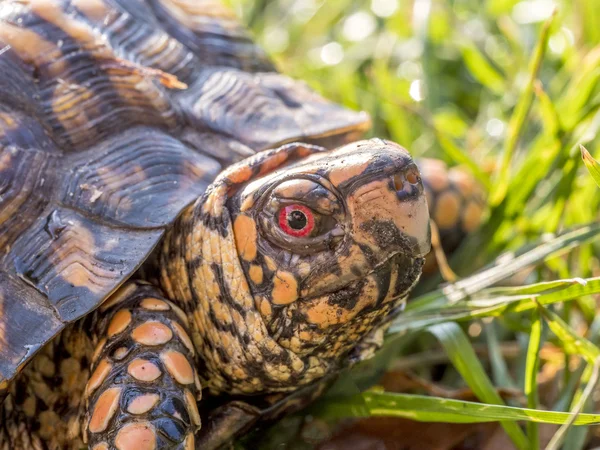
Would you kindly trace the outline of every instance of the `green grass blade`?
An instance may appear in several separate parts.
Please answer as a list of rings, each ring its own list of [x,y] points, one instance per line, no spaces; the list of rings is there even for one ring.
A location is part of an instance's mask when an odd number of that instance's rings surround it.
[[[538,391],[537,386],[537,376],[539,369],[539,351],[541,342],[542,324],[540,317],[539,312],[533,310],[532,317],[531,330],[529,334],[529,343],[527,352],[526,363],[524,390],[527,397],[527,407],[531,409],[537,409],[539,405]],[[539,428],[535,422],[529,422],[527,425],[527,435],[530,441],[532,449],[537,450],[540,448]]]
[[[540,305],[547,305],[569,301],[588,295],[600,293],[600,278],[592,278],[565,283],[563,289],[552,288],[545,292],[541,292],[535,295],[528,294],[522,295],[509,295],[505,296],[489,295],[484,291],[472,296],[469,300],[464,300],[456,303],[447,301],[443,304],[436,304],[434,307],[408,311],[398,316],[389,328],[389,333],[397,333],[420,329],[437,324],[453,321],[471,320],[476,318],[497,317],[512,313],[524,312],[534,309]],[[536,285],[525,287],[526,290],[539,288]]]
[[[591,396],[598,382],[600,374],[600,358],[595,360],[590,379],[577,403],[571,412],[571,416],[567,422],[562,425],[552,438],[546,447],[546,450],[560,450],[561,446],[565,439],[567,433],[583,409],[586,403]]]
[[[565,352],[576,355],[580,355],[588,361],[592,365],[600,356],[600,349],[590,341],[580,336],[561,318],[555,313],[543,307],[541,303],[538,304],[540,313],[544,318],[550,329],[556,336],[559,340],[565,351]]]
[[[490,198],[490,203],[497,206],[505,197],[509,183],[510,173],[509,169],[513,154],[520,138],[534,98],[534,85],[538,75],[546,50],[550,33],[550,28],[556,14],[556,10],[553,15],[547,19],[543,26],[534,54],[529,67],[529,72],[528,81],[521,95],[509,122],[508,129],[508,133],[505,143],[499,175],[495,188]]]
[[[472,42],[465,42],[461,47],[463,59],[468,70],[470,71],[474,78],[493,92],[500,95],[506,90],[506,83],[502,74],[495,69],[486,58]]]
[[[407,418],[415,421],[457,423],[471,423],[521,421],[562,425],[574,416],[570,413],[551,411],[537,410],[500,405],[473,402],[419,395],[369,391],[360,395],[334,400],[319,404],[319,408],[315,410],[319,417],[326,419],[336,419],[352,417],[370,417],[374,416]],[[572,424],[577,426],[600,424],[600,414],[578,414]],[[362,407],[366,403],[367,408]]]
[[[415,298],[407,305],[406,312],[438,306],[448,302],[455,303],[515,274],[526,267],[536,264],[551,256],[557,256],[600,236],[600,224],[596,223],[580,227],[532,248],[528,246],[523,250],[515,252],[513,258],[503,258],[501,262],[495,264],[488,268],[448,286]]]
[[[446,323],[429,327],[428,331],[438,339],[446,351],[454,366],[461,375],[467,384],[481,401],[493,404],[501,405],[505,404],[488,377],[475,352],[468,338],[459,326],[454,323]],[[502,422],[502,426],[517,448],[525,450],[530,448],[527,438],[523,432],[515,422]]]
[[[597,185],[600,187],[600,163],[596,160],[595,160],[584,146],[580,145],[581,154],[584,163]]]

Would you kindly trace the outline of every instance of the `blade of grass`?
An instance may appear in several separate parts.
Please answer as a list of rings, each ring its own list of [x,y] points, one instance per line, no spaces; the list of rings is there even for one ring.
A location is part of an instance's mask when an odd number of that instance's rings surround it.
[[[548,42],[550,28],[556,15],[556,10],[546,21],[542,27],[542,30],[529,67],[529,76],[524,90],[521,94],[508,125],[508,131],[503,152],[501,165],[497,182],[490,198],[490,204],[496,206],[505,198],[509,182],[509,166],[521,135],[534,98],[534,86],[544,57]]]
[[[463,378],[467,384],[481,401],[492,404],[503,405],[504,403],[494,386],[488,377],[475,352],[468,338],[460,327],[455,323],[446,323],[429,327],[428,331],[438,339],[448,354],[454,366]],[[527,438],[523,432],[515,422],[501,422],[502,426],[517,448],[525,450],[530,448]]]
[[[466,66],[473,76],[477,80],[493,92],[499,95],[504,94],[506,87],[506,83],[502,74],[495,69],[486,58],[473,43],[468,41],[462,43],[461,48],[462,55]]]
[[[571,412],[571,416],[568,421],[564,423],[554,435],[546,447],[546,450],[560,450],[561,446],[565,439],[567,433],[583,409],[584,406],[590,397],[598,381],[600,374],[600,358],[597,358],[594,363],[592,373],[583,393],[574,407]]]
[[[593,364],[600,356],[600,349],[590,341],[580,336],[560,317],[555,313],[546,308],[540,303],[536,302],[539,310],[549,327],[559,340],[566,353],[580,355],[589,362],[588,363]]]
[[[522,312],[534,309],[540,305],[546,305],[574,300],[582,296],[600,293],[600,278],[582,279],[573,280],[562,289],[552,288],[546,293],[539,293],[535,295],[522,295],[494,296],[487,295],[487,291],[483,291],[469,299],[456,303],[436,304],[434,307],[408,311],[398,316],[393,322],[389,329],[390,334],[420,329],[437,324],[453,321],[471,320],[475,318],[496,317],[512,313]],[[536,289],[531,286],[526,286],[525,290]]]
[[[526,267],[536,264],[550,256],[557,256],[587,242],[600,236],[600,224],[594,223],[577,228],[534,247],[527,246],[511,255],[505,255],[493,265],[473,275],[445,287],[418,297],[407,304],[406,312],[443,305],[448,302],[453,303],[457,302],[515,274]]]
[[[531,330],[529,334],[529,343],[527,351],[526,362],[524,390],[527,397],[527,407],[531,409],[537,409],[539,405],[538,391],[537,386],[537,376],[539,369],[539,352],[541,341],[542,323],[538,311],[533,311],[532,315]],[[527,427],[527,435],[530,440],[532,449],[537,450],[540,448],[539,428],[535,422],[528,422]]]
[[[315,409],[315,414],[324,419],[336,419],[354,417],[398,417],[427,422],[468,423],[477,423],[501,421],[522,421],[564,425],[573,415],[569,413],[552,411],[538,410],[501,405],[480,403],[420,395],[380,392],[372,390],[360,395],[322,402]],[[600,424],[600,414],[578,414],[572,424],[577,426]]]
[[[593,158],[586,148],[582,145],[580,145],[581,155],[584,163],[597,185],[600,187],[600,163]]]

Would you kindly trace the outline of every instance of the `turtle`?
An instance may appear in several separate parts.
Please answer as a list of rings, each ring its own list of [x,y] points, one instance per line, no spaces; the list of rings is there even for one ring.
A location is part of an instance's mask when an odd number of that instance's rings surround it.
[[[381,344],[386,327],[401,310],[419,277],[430,246],[429,215],[421,173],[408,151],[392,141],[362,138],[370,125],[369,116],[328,101],[301,82],[282,75],[229,9],[214,0],[7,0],[0,3],[0,379],[0,449],[88,448],[102,450],[217,448],[264,420],[271,420],[313,401],[341,369],[371,356]]]

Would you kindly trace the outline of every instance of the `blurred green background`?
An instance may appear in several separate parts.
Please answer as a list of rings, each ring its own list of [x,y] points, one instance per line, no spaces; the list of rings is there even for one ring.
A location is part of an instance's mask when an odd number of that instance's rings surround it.
[[[583,165],[579,146],[584,145],[597,159],[600,155],[600,4],[597,0],[227,0],[283,73],[303,80],[331,100],[368,112],[374,121],[371,135],[390,138],[408,148],[414,155],[441,158],[451,166],[460,165],[477,178],[487,193],[488,205],[483,224],[449,261],[462,278],[463,295],[444,288],[426,294],[438,286],[439,278],[421,284],[418,297],[392,327],[391,342],[373,363],[377,368],[408,367],[428,381],[455,388],[469,386],[481,402],[503,404],[496,390],[509,387],[523,393],[527,401],[506,400],[511,406],[566,411],[599,411],[600,395],[591,395],[600,369],[594,362],[600,354],[599,274],[600,246],[589,239],[598,235],[599,188]],[[587,427],[560,430],[547,447],[536,424],[529,424],[525,431],[503,424],[516,449],[580,449],[596,444]],[[524,272],[511,284],[561,282],[503,289],[481,290],[516,271],[508,268],[513,251],[531,249],[538,252],[535,269]],[[352,415],[359,404],[332,401],[321,405],[334,416]],[[435,351],[447,355],[441,376],[428,358]],[[484,282],[472,274],[485,265],[493,266]],[[551,398],[540,394],[544,382],[556,390]],[[397,399],[395,414],[412,406]],[[561,232],[577,229],[573,238],[556,238]],[[369,386],[360,383],[360,369],[354,372],[354,385]],[[487,355],[479,364],[474,349]],[[584,285],[575,277],[587,278]]]

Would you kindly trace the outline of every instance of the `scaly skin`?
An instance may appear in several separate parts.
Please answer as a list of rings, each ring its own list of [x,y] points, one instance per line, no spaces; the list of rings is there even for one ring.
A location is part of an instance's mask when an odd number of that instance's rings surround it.
[[[401,308],[410,289],[418,279],[424,256],[429,249],[428,215],[422,187],[417,171],[406,151],[394,144],[379,140],[363,141],[329,152],[317,147],[293,144],[259,155],[225,171],[195,206],[184,213],[167,236],[160,254],[161,283],[168,297],[181,299],[183,307],[193,318],[192,336],[206,367],[201,376],[212,393],[257,394],[295,390],[339,369],[346,364],[349,353]],[[298,239],[284,232],[278,220],[285,205],[300,205],[311,210],[322,229]]]

